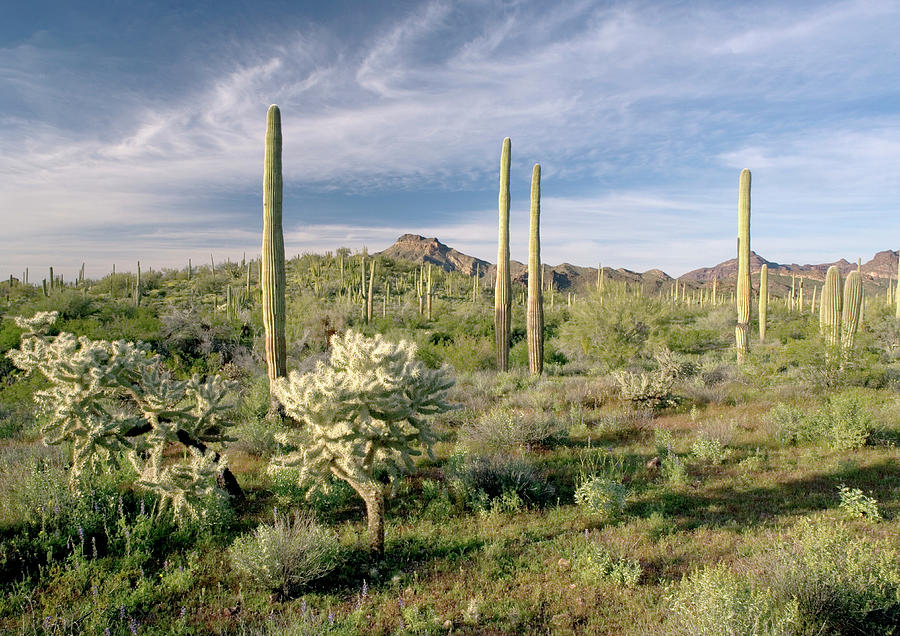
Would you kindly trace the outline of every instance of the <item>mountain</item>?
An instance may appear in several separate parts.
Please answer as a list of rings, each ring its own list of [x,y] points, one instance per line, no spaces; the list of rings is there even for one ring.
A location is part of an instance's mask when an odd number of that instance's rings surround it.
[[[420,263],[429,263],[441,268],[445,271],[458,271],[470,276],[475,275],[476,271],[483,273],[490,267],[490,263],[462,253],[442,243],[436,238],[427,238],[412,234],[404,234],[398,238],[396,242],[379,254],[388,258],[404,260]]]
[[[763,264],[767,265],[770,274],[789,276],[793,275],[823,282],[828,268],[833,265],[837,266],[843,277],[858,266],[842,258],[832,263],[799,265],[795,263],[787,265],[768,261],[751,250],[751,273],[759,272]],[[885,279],[897,275],[898,252],[888,250],[875,254],[873,259],[861,266],[861,273],[870,280]],[[714,266],[696,269],[681,276],[679,280],[703,283],[716,278],[720,281],[736,278],[737,270],[737,258],[725,261]]]
[[[459,271],[469,276],[478,275],[493,280],[497,266],[488,262],[465,254],[447,246],[434,237],[428,238],[413,234],[404,234],[391,246],[379,253],[386,257],[421,263],[430,263],[446,271]],[[751,273],[758,273],[764,263],[772,276],[795,276],[823,282],[827,269],[832,265],[837,265],[843,277],[858,266],[844,259],[825,264],[781,264],[770,261],[751,251]],[[563,262],[554,266],[545,265],[544,276],[552,276],[554,288],[561,292],[583,292],[596,288],[598,268],[582,267]],[[729,289],[729,278],[733,286],[737,271],[737,259],[730,259],[714,266],[695,269],[677,278],[691,289],[708,285],[716,278],[724,290]],[[639,285],[648,292],[660,289],[673,279],[662,270],[654,269],[641,273],[621,268],[603,267],[604,279]],[[886,250],[875,254],[873,258],[860,266],[864,280],[876,286],[898,275],[898,251]],[[510,273],[512,282],[527,286],[527,265],[518,261],[510,260]],[[786,283],[773,278],[770,284],[779,290]]]
[[[413,234],[404,234],[392,245],[378,254],[389,258],[405,260],[418,263],[430,263],[446,271],[459,271],[468,276],[478,275],[493,280],[497,266],[488,262],[465,254],[447,246],[434,237],[428,238]],[[597,268],[587,268],[564,263],[559,265],[551,266],[545,265],[545,276],[552,276],[554,288],[562,292],[577,291],[586,291],[595,287],[597,282]],[[605,268],[603,277],[607,280],[625,281],[634,284],[647,284],[650,289],[656,290],[665,282],[672,278],[657,268],[643,274],[624,269]],[[512,282],[527,285],[527,265],[511,259],[510,264],[510,273]]]

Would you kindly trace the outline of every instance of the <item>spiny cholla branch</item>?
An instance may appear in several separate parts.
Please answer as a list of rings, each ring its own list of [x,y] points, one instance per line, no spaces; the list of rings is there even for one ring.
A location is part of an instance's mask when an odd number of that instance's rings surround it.
[[[454,382],[445,369],[431,370],[415,359],[416,345],[411,342],[390,343],[378,335],[369,339],[357,331],[332,337],[329,363],[319,362],[315,371],[302,375],[293,372],[276,383],[275,390],[287,413],[304,426],[281,435],[281,443],[300,449],[275,458],[273,468],[292,466],[301,468],[301,483],[315,487],[323,483],[323,477],[330,472],[354,486],[375,483],[375,469],[386,469],[393,482],[401,468],[412,469],[413,457],[422,454],[417,446],[424,446],[430,457],[435,437],[426,417],[451,409],[445,395]]]
[[[231,384],[215,375],[202,382],[197,375],[186,381],[177,380],[163,366],[158,355],[151,355],[147,346],[123,341],[96,341],[66,333],[53,337],[44,335],[56,317],[54,312],[45,312],[30,319],[16,319],[18,325],[26,330],[19,349],[7,352],[14,364],[28,373],[37,371],[47,378],[51,387],[34,393],[37,406],[49,418],[41,431],[46,444],[71,443],[73,450],[70,485],[74,484],[86,469],[111,463],[119,453],[125,455],[139,475],[138,485],[158,493],[165,504],[171,504],[176,515],[200,516],[202,498],[214,494],[225,495],[218,483],[234,486],[229,494],[240,495],[240,490],[227,468],[225,458],[206,446],[210,443],[227,441],[225,430],[230,424],[223,415],[230,407],[225,396]],[[181,443],[188,447],[190,458],[179,462],[164,461],[164,452],[171,443]]]

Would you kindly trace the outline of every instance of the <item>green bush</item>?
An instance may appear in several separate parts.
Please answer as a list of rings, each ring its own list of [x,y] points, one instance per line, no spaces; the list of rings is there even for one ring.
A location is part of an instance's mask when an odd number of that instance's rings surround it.
[[[696,438],[691,447],[691,454],[696,458],[703,462],[718,464],[724,462],[731,452],[723,446],[722,442],[718,439],[707,435],[701,434]]]
[[[857,537],[847,525],[822,522],[816,524],[804,519],[785,541],[780,542],[770,555],[772,563],[766,569],[771,575],[776,593],[780,599],[796,599],[801,613],[802,627],[798,633],[861,634],[893,634],[900,623],[900,562],[895,543],[866,541]]]
[[[229,550],[230,559],[237,570],[250,578],[254,583],[285,598],[306,584],[328,573],[337,565],[338,543],[331,531],[321,527],[311,518],[295,514],[292,519],[278,514],[276,510],[274,525],[261,524],[255,531],[237,538]]]
[[[874,498],[864,495],[860,489],[852,489],[842,484],[839,489],[839,494],[840,502],[839,507],[845,515],[851,518],[863,518],[869,521],[880,521],[882,518],[878,506],[878,502]]]
[[[735,574],[723,564],[698,569],[684,577],[680,583],[670,588],[667,600],[671,613],[666,633],[696,636],[790,635],[795,634],[799,619],[799,609],[796,602],[782,602],[771,589],[761,587],[750,580]]]
[[[555,490],[532,464],[526,460],[502,454],[487,456],[456,456],[452,459],[449,470],[467,503],[472,507],[479,508],[493,500],[513,493],[527,505],[543,505],[550,502],[555,494]]]
[[[822,432],[829,447],[833,450],[851,450],[860,448],[864,446],[874,426],[874,421],[871,414],[866,407],[860,395],[853,393],[841,393],[829,396],[828,403],[818,411],[815,417],[815,426]]]
[[[619,518],[624,510],[627,496],[627,489],[621,482],[599,475],[593,475],[582,480],[575,490],[575,503],[580,507],[593,514],[598,515],[605,521],[613,521]]]
[[[770,412],[769,417],[776,429],[776,438],[783,443],[796,444],[807,442],[816,442],[823,443],[833,450],[837,451],[858,449],[865,445],[875,426],[875,422],[862,397],[857,392],[847,392],[830,395],[825,405],[812,414],[805,414],[794,407],[778,403]]]
[[[549,413],[539,410],[512,409],[501,405],[467,421],[459,430],[459,440],[470,448],[489,452],[498,452],[528,445],[552,446],[566,437],[566,428],[560,420]]]
[[[635,587],[639,581],[642,574],[642,568],[639,561],[629,559],[615,555],[598,540],[586,536],[583,541],[575,548],[572,565],[575,572],[582,578],[592,583],[602,581],[614,584],[621,587]]]

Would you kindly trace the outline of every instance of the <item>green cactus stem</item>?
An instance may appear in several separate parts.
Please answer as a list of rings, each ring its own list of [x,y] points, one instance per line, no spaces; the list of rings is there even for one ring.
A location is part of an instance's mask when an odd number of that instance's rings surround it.
[[[432,266],[429,262],[427,272],[426,298],[427,314],[427,320],[432,320],[433,291],[432,274]]]
[[[768,301],[768,268],[766,264],[763,264],[760,273],[759,301],[759,314],[758,318],[759,324],[759,334],[760,342],[764,342],[766,334],[767,309]]]
[[[140,306],[142,292],[141,275],[141,270],[140,263],[138,260],[137,265],[137,272],[136,276],[134,298],[136,306]]]
[[[820,323],[820,329],[830,345],[835,346],[839,344],[842,307],[841,276],[837,266],[830,266],[827,271],[825,283],[821,292]]]
[[[282,139],[280,110],[276,104],[268,108],[263,181],[263,235],[260,278],[262,297],[262,315],[265,334],[265,347],[270,393],[270,414],[281,413],[281,406],[273,388],[278,379],[286,376],[285,304],[285,264],[282,219],[283,180],[282,175]]]
[[[370,270],[366,301],[366,323],[371,322],[373,315],[374,291],[374,283],[376,264],[376,260],[373,258],[370,263]]]
[[[498,245],[498,255],[495,288],[494,325],[496,369],[501,372],[508,371],[509,339],[511,319],[509,227],[510,193],[509,179],[511,156],[511,142],[507,136],[502,143],[500,166],[500,185],[498,202],[499,212]],[[475,288],[473,288],[473,303],[475,295]],[[477,264],[475,283],[477,285]]]
[[[845,280],[843,294],[843,302],[841,322],[841,334],[842,344],[845,349],[852,348],[860,321],[863,296],[863,287],[859,270],[850,273]]]
[[[542,373],[544,344],[543,339],[543,308],[541,282],[541,273],[539,227],[540,219],[540,183],[541,169],[540,164],[534,164],[531,188],[530,227],[529,242],[528,275],[528,302],[526,322],[526,330],[529,359],[529,369],[532,374],[538,375]]]
[[[897,299],[900,299],[900,256],[900,251],[898,251],[898,265],[897,288],[897,292],[895,295]],[[896,301],[895,317],[900,321],[900,300]],[[889,291],[891,288],[889,280]]]
[[[736,301],[737,323],[735,328],[737,361],[742,364],[749,350],[750,290],[751,286],[750,277],[750,201],[751,175],[749,170],[745,169],[740,173],[739,186],[738,229],[737,251],[738,271],[736,290]]]

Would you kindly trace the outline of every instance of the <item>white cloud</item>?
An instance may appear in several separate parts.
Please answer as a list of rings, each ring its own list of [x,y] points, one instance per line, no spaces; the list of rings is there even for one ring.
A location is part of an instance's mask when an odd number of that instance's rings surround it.
[[[900,160],[900,119],[881,112],[898,79],[897,6],[887,2],[832,3],[811,7],[775,4],[741,10],[627,3],[608,8],[588,1],[555,6],[524,2],[427,3],[354,39],[304,24],[291,42],[238,44],[197,88],[173,95],[147,95],[105,77],[102,100],[78,93],[100,76],[80,68],[67,80],[67,58],[33,44],[0,51],[0,87],[23,103],[68,108],[70,94],[78,94],[69,117],[47,115],[48,106],[0,118],[0,215],[14,244],[22,244],[52,231],[78,242],[77,248],[99,258],[123,248],[85,233],[84,228],[105,227],[138,250],[166,261],[174,256],[166,241],[178,236],[184,251],[255,243],[247,240],[258,228],[239,215],[219,216],[220,198],[257,191],[260,178],[265,108],[274,101],[283,107],[285,178],[292,187],[322,193],[380,194],[394,190],[485,190],[485,211],[459,214],[480,219],[475,225],[424,227],[452,246],[493,259],[495,181],[501,138],[512,136],[514,178],[524,187],[533,162],[542,162],[545,187],[544,251],[548,259],[679,271],[730,256],[738,169],[747,166],[754,171],[754,237],[762,247],[784,235],[813,236],[803,228],[815,227],[822,250],[836,250],[858,210],[873,214],[854,245],[869,240],[872,252],[892,230],[900,186],[893,166]],[[382,210],[387,223],[319,226],[293,236],[298,249],[336,248],[340,240],[387,244],[422,221]],[[60,253],[37,245],[2,251],[0,271]],[[148,218],[163,231],[150,240],[141,233]],[[423,200],[423,209],[444,209],[442,201]],[[202,231],[213,218],[221,227],[219,234]],[[835,223],[833,235],[823,230],[823,217]],[[67,123],[80,115],[83,127]]]

